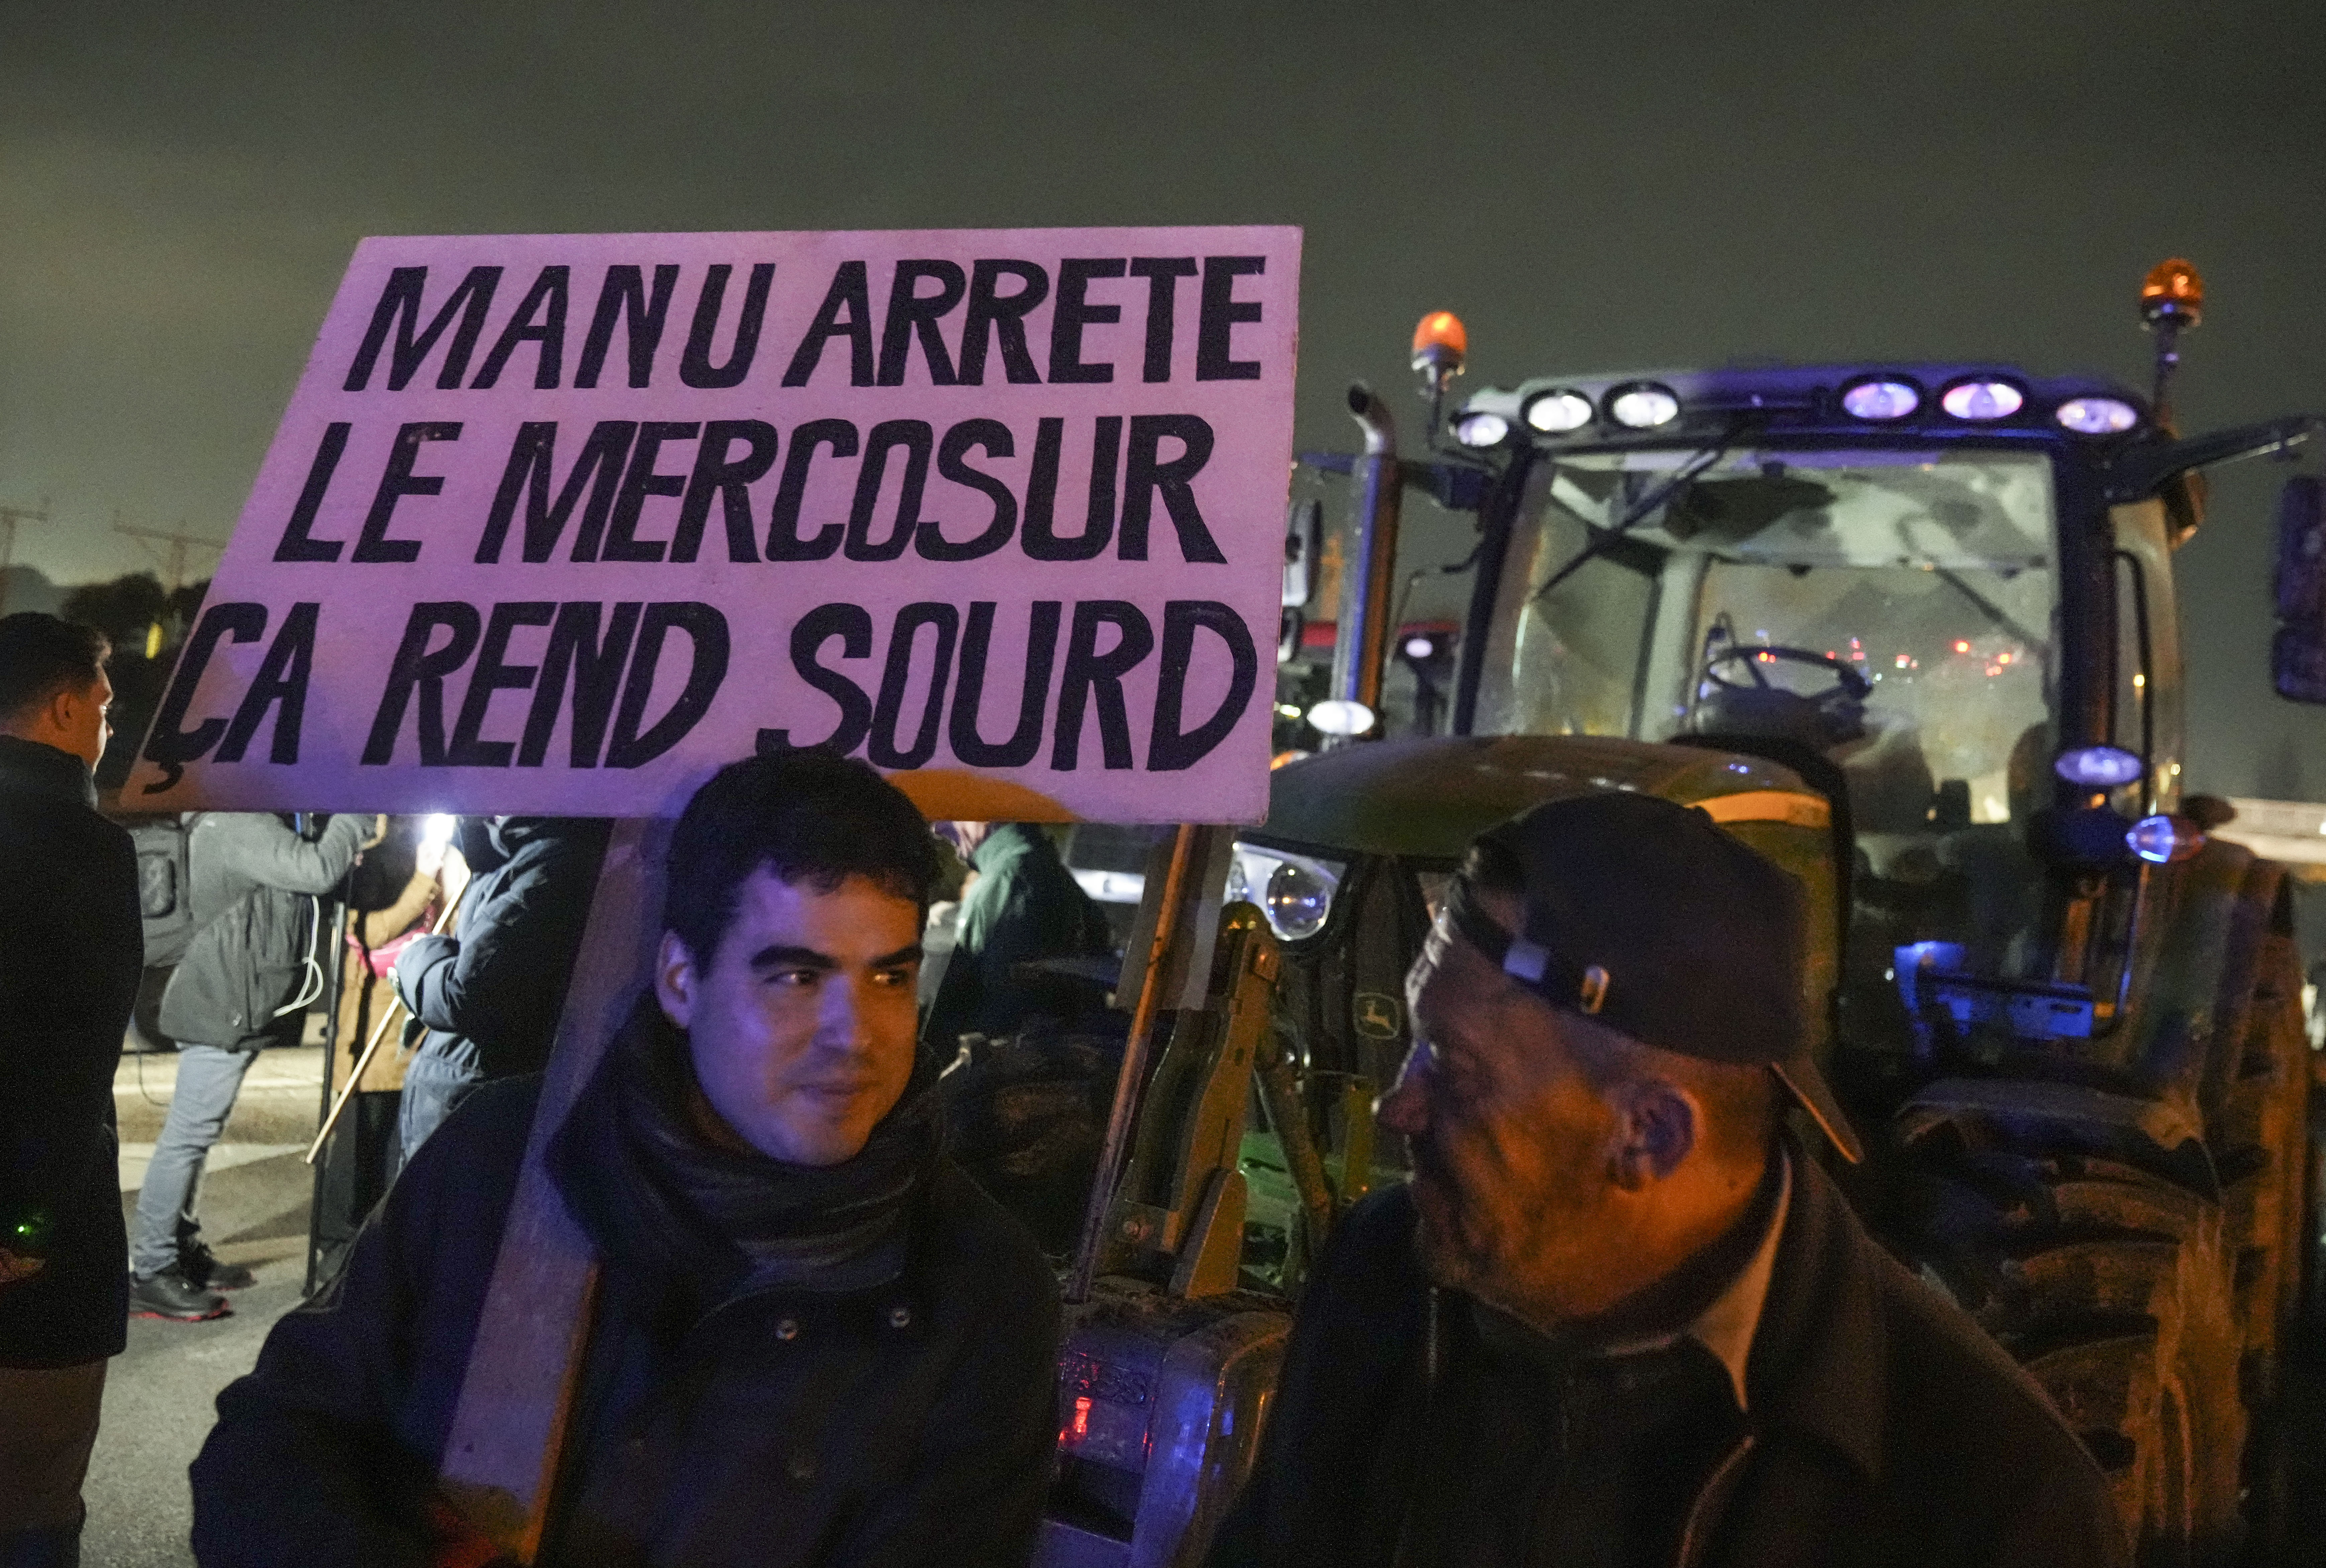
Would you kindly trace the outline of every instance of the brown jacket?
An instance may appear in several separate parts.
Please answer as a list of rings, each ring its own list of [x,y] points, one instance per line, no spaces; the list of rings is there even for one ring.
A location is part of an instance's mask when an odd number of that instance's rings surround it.
[[[1698,1489],[1679,1537],[1678,1568],[1749,1568],[1825,1564],[2112,1568],[2126,1560],[2126,1539],[2100,1472],[2032,1381],[1964,1314],[1901,1267],[1870,1239],[1824,1173],[1795,1150],[1796,1188],[1747,1370],[1750,1411],[1743,1433]],[[1211,1564],[1388,1564],[1396,1559],[1411,1498],[1406,1481],[1428,1469],[1414,1451],[1432,1378],[1460,1349],[1432,1325],[1431,1288],[1415,1257],[1413,1203],[1400,1186],[1361,1204],[1335,1236],[1303,1302],[1255,1474],[1211,1553]]]

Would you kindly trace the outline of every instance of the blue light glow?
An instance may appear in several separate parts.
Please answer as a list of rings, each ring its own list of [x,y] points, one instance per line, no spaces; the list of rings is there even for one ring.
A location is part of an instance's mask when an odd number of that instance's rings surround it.
[[[2137,781],[2145,771],[2139,756],[2118,747],[2099,745],[2072,749],[2061,755],[2054,763],[2054,772],[2066,782],[2088,788],[2117,788]]]
[[[2141,858],[2154,864],[2163,864],[2193,850],[2196,846],[2182,840],[2172,817],[2160,814],[2145,818],[2135,823],[2126,835],[2126,846]]]

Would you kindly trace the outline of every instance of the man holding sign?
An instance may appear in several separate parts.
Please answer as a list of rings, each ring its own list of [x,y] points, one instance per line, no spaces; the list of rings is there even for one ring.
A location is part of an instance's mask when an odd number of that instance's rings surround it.
[[[425,1496],[498,1499],[493,1538],[528,1561],[1007,1562],[1028,1544],[1048,1461],[1055,1289],[1031,1245],[926,1146],[910,1023],[933,820],[1171,821],[1257,821],[1266,811],[1270,710],[1261,655],[1278,625],[1300,243],[1289,228],[1175,228],[371,238],[358,247],[125,790],[138,809],[443,812],[620,818],[544,1085],[484,1088],[424,1147],[356,1253],[337,1301],[286,1318],[197,1465],[197,1551],[210,1563],[418,1560]],[[684,805],[665,896],[648,845]]]
[[[1048,1476],[1057,1313],[1055,1282],[1030,1238],[938,1150],[934,1057],[916,1054],[915,972],[936,855],[918,812],[862,764],[806,750],[733,765],[697,793],[672,840],[664,932],[652,984],[550,1146],[551,1175],[600,1258],[599,1298],[564,1443],[563,1490],[544,1559],[611,1563],[976,1564],[1023,1557]],[[220,1422],[193,1468],[196,1551],[205,1563],[417,1563],[451,1527],[431,1525],[429,1481],[448,1433],[541,1086],[532,1079],[487,1085],[426,1144],[360,1238],[336,1291],[279,1322],[253,1372],[220,1396]]]

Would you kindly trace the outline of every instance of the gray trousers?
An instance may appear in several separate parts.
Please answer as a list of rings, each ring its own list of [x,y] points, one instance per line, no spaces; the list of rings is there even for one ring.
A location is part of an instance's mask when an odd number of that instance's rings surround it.
[[[174,1266],[184,1246],[199,1239],[200,1226],[193,1207],[209,1150],[219,1140],[256,1053],[195,1044],[181,1044],[174,1091],[140,1191],[131,1238],[130,1260],[133,1274],[145,1277]]]

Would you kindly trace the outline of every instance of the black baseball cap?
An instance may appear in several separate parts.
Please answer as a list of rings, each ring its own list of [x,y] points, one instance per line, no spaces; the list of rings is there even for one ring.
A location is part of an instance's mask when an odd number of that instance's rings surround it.
[[[1461,877],[1449,889],[1446,909],[1455,930],[1507,973],[1556,1007],[1585,1015],[1643,1044],[1702,1060],[1766,1066],[1848,1161],[1860,1162],[1864,1150],[1810,1055],[1812,1032],[1805,997],[1806,899],[1797,878],[1717,827],[1705,812],[1653,796],[1612,791],[1545,803],[1482,834],[1475,842],[1499,850],[1520,873],[1524,929],[1513,934],[1489,916]]]

